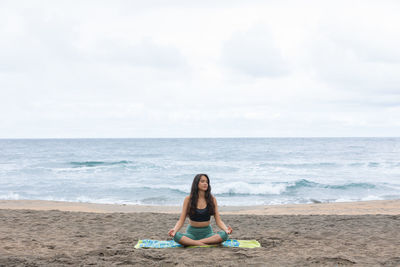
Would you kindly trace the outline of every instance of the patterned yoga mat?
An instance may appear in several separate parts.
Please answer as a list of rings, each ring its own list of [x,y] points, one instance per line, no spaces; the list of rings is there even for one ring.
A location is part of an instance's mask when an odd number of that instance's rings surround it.
[[[173,240],[155,240],[145,239],[143,240],[139,240],[138,242],[135,246],[135,248],[170,248],[183,247],[181,244],[177,243]],[[222,247],[231,247],[252,248],[261,247],[260,243],[258,241],[254,240],[241,240],[229,239],[224,242],[221,243]],[[221,245],[208,245],[206,246],[188,246],[191,247],[218,247]]]

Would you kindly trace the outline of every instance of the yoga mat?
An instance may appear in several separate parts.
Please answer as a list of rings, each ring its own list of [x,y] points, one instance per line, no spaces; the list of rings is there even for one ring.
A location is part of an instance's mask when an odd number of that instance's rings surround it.
[[[143,240],[139,240],[137,244],[136,243],[135,248],[170,248],[183,247],[181,244],[177,243],[173,240],[155,240],[145,239]],[[221,243],[222,247],[231,247],[252,248],[261,247],[260,243],[258,241],[254,240],[241,240],[229,239],[224,242]],[[218,247],[221,245],[207,245],[205,246],[187,246],[190,247]]]

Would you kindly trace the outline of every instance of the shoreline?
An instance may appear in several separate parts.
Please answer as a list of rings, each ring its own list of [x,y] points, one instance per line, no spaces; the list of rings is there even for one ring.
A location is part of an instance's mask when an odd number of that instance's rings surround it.
[[[268,205],[252,206],[219,206],[221,215],[226,214],[271,215],[375,215],[379,214],[386,215],[400,215],[400,199],[395,200],[378,200],[349,202],[327,203],[297,204]],[[118,204],[103,204],[80,202],[49,201],[45,200],[0,200],[0,209],[19,210],[32,210],[45,211],[54,210],[74,212],[109,213],[139,213],[143,212],[152,213],[177,214],[181,212],[181,206],[161,206]]]

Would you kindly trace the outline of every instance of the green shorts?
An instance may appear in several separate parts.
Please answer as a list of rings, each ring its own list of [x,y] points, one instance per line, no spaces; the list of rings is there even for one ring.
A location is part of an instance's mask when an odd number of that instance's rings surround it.
[[[223,241],[227,241],[228,235],[225,231],[219,231],[218,233],[214,233],[211,226],[210,225],[203,227],[194,227],[190,225],[189,224],[186,230],[186,233],[177,232],[174,237],[174,241],[178,243],[180,239],[184,236],[188,237],[193,240],[199,240],[201,239],[210,237],[216,234],[220,235]]]

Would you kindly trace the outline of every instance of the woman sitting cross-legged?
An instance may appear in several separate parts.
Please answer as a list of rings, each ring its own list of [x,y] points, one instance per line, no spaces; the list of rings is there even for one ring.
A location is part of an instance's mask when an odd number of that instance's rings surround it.
[[[232,234],[232,229],[229,225],[227,228],[221,219],[219,213],[216,199],[212,195],[209,177],[205,174],[199,174],[195,176],[192,184],[190,196],[187,196],[184,201],[182,212],[180,218],[173,229],[169,230],[168,234],[172,237],[174,237],[175,242],[179,243],[185,246],[191,246],[189,245],[199,246],[222,243],[222,242],[227,240],[228,234]],[[214,233],[210,224],[210,218],[212,214],[214,216],[217,226],[222,230],[217,233]],[[185,222],[187,215],[190,218],[188,226],[185,233],[178,232]]]

